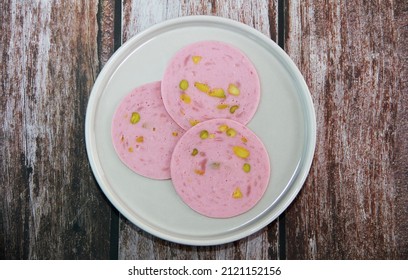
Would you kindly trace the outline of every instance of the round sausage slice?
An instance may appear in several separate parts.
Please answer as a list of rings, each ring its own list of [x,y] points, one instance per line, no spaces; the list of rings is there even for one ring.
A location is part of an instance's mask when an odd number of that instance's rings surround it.
[[[198,124],[189,130],[181,137],[174,150],[171,161],[171,173],[172,181],[176,191],[187,205],[199,213],[209,217],[218,218],[228,218],[244,213],[253,207],[262,197],[268,185],[270,174],[270,164],[268,154],[262,142],[250,129],[235,121],[227,119],[212,119]]]
[[[166,179],[170,178],[170,162],[172,152],[176,143],[185,131],[173,121],[165,109],[162,101],[160,88],[161,88],[160,82],[153,82],[134,89],[121,101],[114,114],[111,133],[114,147],[121,161],[132,170],[137,173],[146,177],[154,179]]]
[[[202,121],[217,118],[233,119],[243,124],[247,124],[255,113],[260,100],[260,84],[258,75],[254,66],[244,53],[228,44],[216,41],[202,41],[186,46],[175,54],[169,62],[162,79],[162,95],[164,104],[171,117],[183,128],[187,129]]]

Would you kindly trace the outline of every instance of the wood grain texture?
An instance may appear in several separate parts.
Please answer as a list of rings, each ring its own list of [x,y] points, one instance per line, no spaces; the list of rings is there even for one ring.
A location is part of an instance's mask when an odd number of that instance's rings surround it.
[[[108,259],[117,247],[119,259],[276,259],[286,257],[290,259],[408,259],[408,2],[403,0],[345,1],[237,0],[120,1],[111,0],[71,1],[12,1],[0,1],[0,53],[2,60],[0,70],[0,259]],[[121,216],[118,228],[114,209],[102,193],[91,172],[85,150],[84,125],[86,107],[91,88],[99,72],[120,44],[154,24],[176,17],[199,14],[222,16],[248,24],[280,43],[299,67],[310,88],[317,115],[317,147],[310,174],[300,194],[286,211],[281,223],[275,221],[263,229],[246,238],[226,245],[205,247],[184,246],[161,240],[141,230]],[[284,27],[278,20],[278,4],[286,7]],[[282,240],[286,242],[282,253]]]
[[[277,1],[271,0],[260,0],[248,1],[242,0],[236,1],[232,0],[212,1],[199,0],[189,1],[169,1],[165,2],[160,0],[145,1],[141,0],[134,1],[126,0],[123,3],[123,42],[126,42],[129,38],[153,25],[166,20],[183,16],[196,15],[211,15],[224,17],[242,22],[258,30],[267,36],[275,40],[277,35]]]
[[[398,1],[393,5],[394,19],[394,26],[396,34],[395,50],[398,61],[398,87],[397,89],[400,93],[395,122],[396,123],[395,132],[395,157],[393,163],[393,168],[396,185],[396,199],[395,203],[397,208],[396,215],[396,241],[398,248],[396,254],[396,258],[408,260],[408,43],[408,2],[404,1]]]
[[[276,40],[277,32],[277,6],[276,1],[234,1],[230,0],[220,1],[170,1],[165,2],[158,0],[154,1],[123,1],[123,41],[155,24],[165,20],[188,15],[216,15],[236,20],[247,24]],[[205,247],[195,247],[180,245],[161,240],[142,231],[122,217],[120,225],[119,258],[124,259],[277,259],[279,250],[278,243],[278,225],[276,221],[262,230],[244,239],[226,245]]]
[[[316,109],[318,133],[315,158],[311,171],[303,190],[286,213],[287,255],[288,259],[382,259],[407,258],[407,212],[408,180],[407,157],[408,153],[407,102],[407,23],[407,1],[309,1],[289,1],[287,11],[286,50],[299,67],[309,85]]]
[[[115,0],[103,0],[99,1],[97,17],[98,29],[97,37],[98,51],[99,60],[100,64],[100,68],[102,68],[113,54],[115,49]]]
[[[212,260],[235,259],[277,259],[279,250],[278,245],[278,225],[276,221],[271,223],[270,225],[246,238],[228,244],[215,246],[191,246],[181,245],[159,239],[140,229],[124,218],[121,217],[119,247],[119,259],[128,259],[141,260],[145,259],[164,260],[178,260],[201,259]]]
[[[98,34],[98,26],[97,21],[98,1],[86,1],[82,3],[70,1],[2,1],[0,5],[1,31],[0,53],[2,57],[1,72],[0,118],[1,122],[0,169],[0,259],[101,259],[108,258],[109,250],[110,208],[92,176],[85,150],[84,131],[85,112],[89,94],[100,67],[97,42]]]

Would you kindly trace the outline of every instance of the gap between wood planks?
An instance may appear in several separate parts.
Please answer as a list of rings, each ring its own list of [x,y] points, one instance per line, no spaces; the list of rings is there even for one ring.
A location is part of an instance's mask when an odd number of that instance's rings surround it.
[[[109,258],[112,260],[118,260],[119,256],[119,222],[120,224],[119,215],[119,211],[114,207],[112,207],[111,215],[110,234],[110,245]],[[115,1],[114,12],[114,52],[118,50],[122,43],[122,1]]]
[[[119,253],[119,213],[116,208],[112,207],[111,215],[110,234],[110,247],[109,258],[112,260],[117,260]],[[286,24],[287,2],[286,0],[278,0],[278,16],[277,24],[278,34],[276,43],[285,51]],[[115,1],[114,14],[114,52],[120,48],[122,44],[122,1]],[[286,234],[285,211],[278,218],[278,259],[285,260],[286,258]],[[98,9],[98,13],[100,13],[102,9]]]
[[[285,30],[287,6],[286,5],[286,0],[278,0],[278,35],[277,42],[280,47],[285,51]],[[282,260],[286,260],[286,231],[285,214],[284,210],[278,218],[278,258]]]

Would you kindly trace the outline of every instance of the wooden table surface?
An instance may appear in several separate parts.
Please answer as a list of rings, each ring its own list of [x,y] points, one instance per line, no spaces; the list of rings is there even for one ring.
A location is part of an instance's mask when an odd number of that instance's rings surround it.
[[[408,259],[408,4],[407,0],[363,1],[218,0],[130,1],[97,0],[83,1],[10,0],[0,2],[1,42],[0,131],[0,259],[344,259]],[[220,246],[194,247],[176,244],[159,239],[139,229],[118,213],[103,194],[92,174],[85,149],[84,124],[87,104],[91,89],[100,71],[116,49],[134,35],[157,23],[176,17],[200,14],[221,16],[242,22],[258,30],[279,44],[298,66],[310,89],[316,112],[317,124],[317,146],[310,173],[299,195],[279,218],[263,229],[242,240]]]

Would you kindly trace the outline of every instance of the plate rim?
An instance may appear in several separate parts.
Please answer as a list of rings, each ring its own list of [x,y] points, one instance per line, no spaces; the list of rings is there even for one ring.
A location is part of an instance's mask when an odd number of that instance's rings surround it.
[[[238,240],[248,236],[258,231],[268,225],[284,212],[293,201],[303,187],[310,170],[313,160],[316,144],[316,117],[312,98],[308,87],[300,71],[289,55],[272,40],[258,30],[238,21],[218,16],[200,15],[196,16],[192,15],[166,20],[156,24],[139,33],[132,37],[119,48],[109,59],[98,75],[93,86],[90,94],[86,111],[85,124],[85,139],[86,149],[91,168],[95,178],[99,186],[109,201],[124,217],[143,230],[161,239],[185,245],[198,246],[208,246],[224,244]],[[167,234],[134,218],[132,214],[122,206],[115,196],[114,192],[109,187],[105,186],[103,171],[96,159],[94,140],[95,136],[92,129],[94,119],[94,115],[96,111],[99,92],[105,76],[109,73],[109,68],[117,69],[122,61],[117,61],[127,50],[127,46],[133,44],[147,36],[167,27],[184,23],[201,22],[199,21],[219,25],[226,25],[233,28],[242,30],[262,40],[266,44],[279,54],[279,59],[283,59],[284,63],[291,69],[290,73],[300,85],[305,105],[309,120],[305,120],[308,129],[305,128],[306,138],[309,142],[309,146],[304,148],[302,152],[302,157],[304,160],[302,170],[296,172],[285,188],[272,204],[279,202],[283,197],[289,195],[285,200],[283,204],[276,208],[273,215],[267,215],[258,222],[249,221],[254,224],[244,230],[240,230],[236,233],[224,235],[220,238],[216,238],[198,239],[193,237],[189,238],[185,238],[173,235]],[[294,178],[297,182],[295,187],[291,182]],[[288,192],[291,185],[290,194]]]

